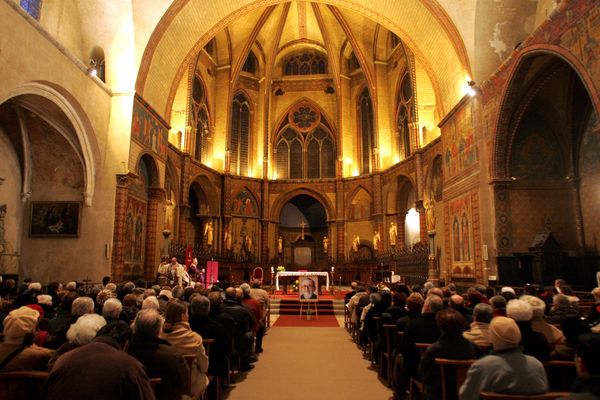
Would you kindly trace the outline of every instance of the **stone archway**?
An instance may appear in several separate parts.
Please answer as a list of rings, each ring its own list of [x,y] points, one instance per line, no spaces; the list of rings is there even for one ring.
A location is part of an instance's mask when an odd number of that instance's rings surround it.
[[[281,262],[286,265],[290,265],[296,268],[317,269],[325,267],[327,263],[327,253],[323,244],[329,236],[327,221],[327,216],[325,208],[316,198],[306,194],[299,194],[288,200],[281,209],[279,217],[279,230],[278,238],[281,238],[281,252],[279,256]]]

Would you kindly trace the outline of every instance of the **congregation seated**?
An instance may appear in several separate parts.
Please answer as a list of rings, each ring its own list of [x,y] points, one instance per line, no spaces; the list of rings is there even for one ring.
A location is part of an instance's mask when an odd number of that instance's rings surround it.
[[[35,370],[46,370],[52,351],[48,349],[40,347],[33,343],[34,335],[38,322],[39,312],[29,307],[23,306],[10,312],[4,319],[4,339],[0,346],[0,370],[4,371]]]
[[[409,295],[406,301],[406,307],[407,311],[405,315],[401,317],[396,320],[396,330],[399,332],[404,332],[407,326],[412,320],[421,316],[424,300],[423,296],[419,293],[415,292]]]
[[[123,308],[121,301],[117,298],[111,298],[104,302],[102,309],[102,315],[108,323],[116,322],[120,320],[121,315]]]
[[[44,388],[43,398],[49,400],[72,400],[84,398],[88,400],[121,399],[143,400],[155,398],[147,375],[142,364],[133,357],[123,351],[124,347],[131,336],[131,330],[126,323],[119,321],[107,325],[102,328],[92,342],[71,351],[59,358],[50,372]]]
[[[519,346],[521,339],[521,333],[517,324],[513,319],[505,317],[497,317],[492,319],[489,329],[494,353],[486,356],[475,362],[469,369],[466,380],[460,389],[460,400],[478,400],[482,391],[509,394],[536,394],[548,392],[548,382],[543,364],[535,358],[524,354]]]
[[[523,353],[534,357],[543,362],[549,359],[549,348],[548,343],[544,335],[532,329],[531,320],[533,315],[533,311],[529,303],[519,299],[513,299],[508,302],[507,307],[507,317],[511,318],[515,320],[520,330],[521,336],[520,346],[523,346]]]
[[[466,307],[465,300],[462,296],[455,294],[450,297],[448,305],[449,307],[454,309],[460,313],[465,319],[470,324],[473,320],[472,314],[473,310]]]
[[[159,337],[163,327],[164,319],[156,309],[145,309],[138,313],[133,324],[133,334],[127,348],[127,352],[141,362],[150,378],[161,378],[161,383],[154,389],[157,400],[181,400],[183,394],[187,395],[191,393],[191,386],[190,371],[182,353],[177,349],[173,348],[169,342]]]
[[[417,377],[417,373],[421,356],[421,350],[416,347],[416,343],[432,343],[439,339],[441,333],[437,325],[435,318],[436,313],[443,309],[443,301],[438,295],[431,295],[425,299],[422,311],[422,315],[410,321],[406,327],[395,362],[394,377],[394,388],[398,393],[402,393],[408,386],[410,378]]]
[[[251,289],[249,284],[243,282],[240,287],[242,294],[241,300],[243,305],[247,307],[252,312],[253,320],[252,330],[254,335],[254,353],[262,353],[262,341],[265,331],[265,326],[262,322],[263,312],[261,303],[256,299],[251,297]]]
[[[232,287],[228,287],[225,291],[225,298],[221,307],[222,311],[230,315],[233,319],[235,323],[235,328],[233,332],[234,344],[241,362],[241,369],[248,370],[253,368],[250,361],[255,361],[251,354],[253,334],[252,330],[254,323],[253,321],[254,317],[250,310],[241,304],[241,300],[236,293],[236,289]]]
[[[491,341],[489,331],[489,323],[491,322],[493,315],[492,307],[488,304],[484,303],[479,303],[474,307],[473,314],[473,321],[470,325],[470,329],[469,329],[463,333],[464,338],[469,340],[479,346],[491,346]]]
[[[577,345],[577,341],[580,335],[588,332],[589,328],[581,318],[575,317],[570,317],[562,320],[561,323],[561,330],[564,335],[555,347],[551,354],[551,358],[557,360],[573,361],[575,358]]]
[[[590,309],[589,313],[586,317],[586,320],[589,325],[597,325],[600,321],[600,287],[595,287],[591,292],[594,299],[594,303]]]
[[[183,354],[192,354],[196,356],[190,372],[193,385],[190,389],[191,395],[202,394],[208,385],[209,381],[207,374],[208,370],[208,357],[202,344],[202,337],[197,333],[191,330],[189,323],[188,309],[186,304],[179,300],[172,300],[167,306],[163,328],[160,334],[160,338],[170,343],[171,346]]]
[[[390,306],[386,308],[382,314],[382,324],[395,324],[398,319],[408,314],[406,306],[407,296],[405,293],[399,292],[395,292],[392,297],[392,302]]]
[[[226,377],[229,372],[227,358],[231,356],[231,348],[227,333],[224,326],[210,317],[211,304],[208,298],[196,292],[190,299],[190,316],[189,320],[191,329],[201,335],[203,339],[214,339],[214,344],[210,347],[208,375]]]
[[[553,299],[553,304],[548,316],[547,321],[552,324],[560,325],[561,320],[565,318],[572,317],[580,317],[579,309],[574,306],[566,295],[562,294],[556,294]]]
[[[556,346],[564,337],[560,329],[546,321],[544,314],[545,313],[546,305],[541,298],[530,295],[523,295],[520,299],[527,302],[531,306],[533,313],[531,324],[533,330],[544,335],[550,347]]]
[[[442,398],[442,389],[440,371],[439,367],[435,362],[435,358],[442,358],[460,360],[481,358],[483,354],[482,350],[475,344],[461,336],[466,325],[466,321],[463,315],[455,309],[447,308],[436,313],[435,317],[436,323],[441,332],[440,338],[429,347],[425,352],[420,362],[418,371],[424,385],[425,391],[424,395],[426,400],[437,400]],[[448,391],[446,400],[456,400],[456,393],[453,391]],[[455,381],[455,377],[446,377],[449,382]]]
[[[578,337],[576,364],[578,375],[569,395],[566,400],[600,400],[600,334],[596,333],[586,333]]]
[[[507,302],[505,296],[495,295],[495,296],[490,297],[489,302],[492,307],[493,311],[493,317],[500,316],[506,316],[506,308]]]
[[[68,341],[59,347],[53,354],[48,363],[48,370],[51,370],[54,364],[59,357],[74,349],[89,343],[93,340],[99,330],[107,324],[106,320],[101,316],[97,314],[86,314],[79,317],[75,323],[70,326],[66,336]]]

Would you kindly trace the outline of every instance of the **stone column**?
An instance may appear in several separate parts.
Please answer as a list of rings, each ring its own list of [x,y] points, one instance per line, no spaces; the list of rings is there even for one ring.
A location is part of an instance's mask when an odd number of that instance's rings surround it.
[[[187,222],[190,216],[190,208],[189,204],[184,204],[179,206],[179,216],[178,220],[179,224],[178,229],[178,243],[185,243],[186,239],[187,229]]]
[[[117,174],[116,179],[115,213],[113,234],[111,274],[114,281],[122,281],[124,273],[125,247],[125,240],[127,201],[129,191],[128,187],[133,175],[131,174]]]
[[[415,207],[419,214],[420,242],[423,243],[427,243],[428,238],[427,233],[427,223],[425,209],[423,205],[423,200],[419,200],[415,202]]]
[[[158,212],[164,202],[165,196],[165,191],[161,188],[150,188],[147,210],[146,227],[146,240],[144,266],[144,277],[147,279],[154,277],[159,260],[158,261],[156,250],[157,245],[158,229],[157,223],[158,219]]]

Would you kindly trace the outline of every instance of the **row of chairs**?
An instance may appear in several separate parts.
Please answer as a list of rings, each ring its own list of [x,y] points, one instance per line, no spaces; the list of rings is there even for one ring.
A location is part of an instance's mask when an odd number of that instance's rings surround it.
[[[378,327],[378,335],[379,349],[375,351],[375,343],[370,342],[363,345],[363,352],[370,358],[372,363],[377,364],[378,375],[387,385],[391,386],[393,373],[395,349],[402,340],[403,332],[397,332],[395,324],[382,324],[380,318],[375,317]],[[544,366],[551,382],[551,389],[556,390],[544,394],[529,396],[510,395],[493,393],[482,393],[482,398],[491,400],[518,399],[547,400],[559,398],[565,396],[571,385],[576,374],[574,361],[562,361],[555,360],[545,362]],[[454,391],[458,396],[458,391],[464,382],[469,368],[475,360],[455,360],[436,358],[436,362],[440,368],[442,383],[443,400],[447,400],[449,391]],[[355,342],[359,344],[360,338],[359,327],[351,321],[349,313],[346,308],[345,319],[345,326]],[[422,396],[423,390],[423,384],[416,379],[411,379],[408,396],[411,400],[417,398],[417,393]],[[416,346],[423,355],[431,343],[417,343]],[[456,376],[455,385],[449,385],[447,375]],[[491,346],[480,346],[485,354],[491,351]]]

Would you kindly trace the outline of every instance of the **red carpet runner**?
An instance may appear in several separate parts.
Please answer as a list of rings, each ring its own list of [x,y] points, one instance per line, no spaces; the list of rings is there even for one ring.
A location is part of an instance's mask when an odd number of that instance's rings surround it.
[[[294,315],[281,315],[277,320],[273,326],[276,327],[339,327],[338,320],[332,315],[319,315],[318,320],[312,315],[310,320],[306,320],[305,315],[301,320],[298,314]]]

